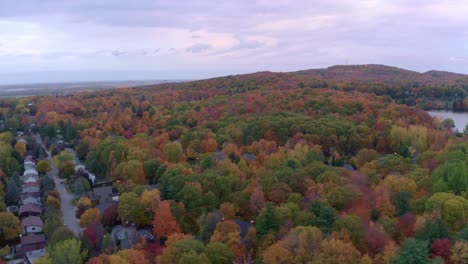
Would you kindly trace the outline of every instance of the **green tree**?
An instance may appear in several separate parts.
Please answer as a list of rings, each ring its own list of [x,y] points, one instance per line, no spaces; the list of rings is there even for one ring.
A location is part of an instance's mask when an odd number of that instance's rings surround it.
[[[166,157],[169,162],[178,162],[182,156],[182,147],[180,143],[176,141],[168,143],[164,146],[164,152]]]
[[[406,264],[410,263],[415,264],[428,264],[431,262],[429,258],[429,245],[428,241],[423,241],[412,238],[408,238],[410,239],[405,240],[401,246],[396,257],[393,260],[392,264]]]
[[[364,229],[360,217],[352,215],[345,215],[345,216],[338,218],[335,223],[335,230],[339,230],[344,229],[350,232],[352,238],[354,243],[354,245],[359,246],[363,237],[364,237]]]
[[[227,245],[217,242],[213,242],[215,243],[208,243],[206,247],[205,254],[208,258],[212,264],[228,264],[233,262],[233,254]]]
[[[201,254],[194,251],[190,251],[188,252],[183,254],[180,259],[178,263],[181,264],[189,263],[194,264],[208,264],[212,263],[210,261],[205,254],[201,253]]]
[[[145,173],[147,179],[148,179],[155,184],[158,179],[157,176],[157,172],[159,167],[161,164],[158,160],[154,159],[150,159],[143,162],[144,173]]]
[[[16,184],[12,179],[8,179],[6,182],[6,192],[5,201],[9,204],[13,205],[17,205],[18,204],[19,196],[19,192],[18,188]]]
[[[37,164],[36,168],[39,173],[44,174],[50,171],[51,169],[50,164],[45,160],[40,160]]]
[[[65,179],[67,179],[74,175],[75,172],[73,162],[71,161],[66,161],[58,164],[57,167],[59,171],[59,177]]]
[[[13,215],[12,213],[6,212],[0,212],[0,237],[2,241],[6,241],[9,242],[18,238],[21,233],[21,230],[20,221],[17,216]]]
[[[465,161],[460,161],[458,162],[453,162],[445,163],[440,166],[434,171],[432,175],[433,189],[434,192],[441,191],[449,191],[453,192],[458,195],[460,195],[468,190],[468,173],[466,173],[468,170],[468,163]]]
[[[129,222],[138,223],[138,221],[145,218],[145,209],[139,199],[139,197],[136,193],[130,192],[126,192],[128,193],[124,193],[120,196],[118,208],[118,214],[122,222]]]
[[[58,228],[54,230],[51,237],[48,242],[49,245],[53,245],[60,242],[70,239],[74,238],[74,234],[68,228],[64,226],[59,226]]]
[[[396,212],[398,216],[404,215],[405,214],[410,211],[409,198],[410,200],[410,193],[406,192],[401,192],[399,193],[398,193],[395,204],[396,204]]]
[[[432,220],[428,220],[425,222],[423,227],[416,233],[415,237],[420,240],[425,240],[431,242],[436,239],[445,238],[449,237],[449,230],[447,225],[443,220],[438,218],[439,219]]]
[[[278,220],[275,214],[274,207],[273,203],[267,203],[265,207],[258,216],[257,218],[256,225],[257,234],[261,237],[265,236],[267,234],[272,231],[276,231],[278,229],[279,225]]]
[[[335,209],[332,207],[319,201],[314,201],[312,205],[311,210],[316,216],[316,226],[320,228],[324,233],[330,233],[334,224],[336,216]]]
[[[203,243],[197,240],[193,239],[183,239],[175,242],[169,245],[163,252],[163,254],[157,257],[157,263],[166,264],[181,263],[182,257],[185,253],[193,252],[197,254],[201,254],[204,253],[205,247]],[[195,261],[200,259],[195,257]]]
[[[89,191],[91,187],[90,186],[89,181],[82,177],[79,177],[75,182],[73,186],[73,191],[77,196],[81,196],[85,194]]]
[[[57,263],[78,264],[82,264],[85,260],[88,252],[81,250],[81,241],[74,239],[68,239],[57,243],[46,248],[46,254],[38,261],[41,263]]]
[[[331,189],[327,194],[327,199],[330,204],[337,209],[340,210],[344,209],[350,202],[356,198],[357,198],[358,194],[354,191],[347,187],[339,186]]]

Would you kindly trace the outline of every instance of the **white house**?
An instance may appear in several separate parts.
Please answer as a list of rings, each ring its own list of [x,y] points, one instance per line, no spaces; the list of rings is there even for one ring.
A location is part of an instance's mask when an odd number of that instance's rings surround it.
[[[21,181],[22,180],[24,184],[31,183],[36,183],[40,180],[39,179],[37,175],[33,175],[29,174],[31,175],[26,175],[21,177]]]
[[[38,233],[42,232],[43,228],[43,222],[40,217],[36,216],[28,216],[30,217],[23,218],[21,221],[21,225],[23,232],[23,234],[30,233]]]
[[[25,160],[24,163],[24,167],[25,171],[32,170],[30,169],[35,169],[36,165],[33,161],[27,160]]]
[[[28,169],[27,171],[26,169],[23,175],[23,176],[30,175],[34,175],[38,176],[39,175],[37,171],[38,170],[32,169]]]

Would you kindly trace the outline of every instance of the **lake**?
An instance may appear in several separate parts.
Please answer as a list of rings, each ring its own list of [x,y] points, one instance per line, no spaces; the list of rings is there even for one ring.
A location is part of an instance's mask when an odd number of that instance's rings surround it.
[[[455,130],[456,128],[459,132],[463,132],[465,127],[468,123],[468,112],[456,112],[450,111],[436,110],[432,110],[430,111],[426,111],[433,117],[439,117],[445,119],[449,118],[453,120],[455,125]]]

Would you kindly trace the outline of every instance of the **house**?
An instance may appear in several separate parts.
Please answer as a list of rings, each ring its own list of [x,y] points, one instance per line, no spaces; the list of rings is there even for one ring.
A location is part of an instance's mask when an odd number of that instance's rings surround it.
[[[23,234],[30,233],[37,233],[42,232],[44,223],[43,222],[41,218],[37,216],[29,216],[27,217],[22,219],[21,221],[21,225],[23,232]]]
[[[112,191],[112,186],[104,186],[102,187],[98,187],[94,188],[92,192],[92,196],[93,200],[99,200],[99,203],[111,203],[112,201],[113,192]]]
[[[39,198],[32,196],[25,196],[27,197],[23,197],[22,202],[23,205],[32,204],[32,205],[41,206],[41,203],[40,198]]]
[[[23,184],[22,188],[22,192],[23,194],[32,193],[40,193],[40,189],[39,186],[36,185],[36,183],[25,183],[27,184]]]
[[[19,216],[21,217],[36,216],[40,216],[42,212],[41,208],[39,206],[32,204],[24,204],[26,205],[22,205],[19,210]]]
[[[25,160],[24,163],[24,167],[25,171],[33,169],[35,169],[36,165],[33,161],[29,160]]]
[[[27,252],[25,254],[26,259],[28,264],[34,264],[36,260],[43,256],[45,254],[45,250],[46,249],[43,248],[39,249]]]
[[[240,219],[235,219],[234,222],[239,226],[240,230],[240,235],[243,242],[244,240],[246,235],[250,227],[252,226],[253,222],[254,221],[247,222],[249,221],[244,221]]]
[[[28,144],[27,140],[23,138],[21,138],[16,141],[19,142],[20,142],[26,145]]]
[[[25,175],[21,177],[21,179],[23,182],[24,183],[38,183],[39,179],[37,175]]]
[[[24,254],[28,252],[45,248],[46,244],[46,239],[44,234],[38,234],[30,233],[24,236],[21,236],[21,243],[18,248],[17,252],[22,253]]]
[[[33,162],[34,160],[33,155],[26,155],[24,158],[25,162],[28,161],[29,161]]]
[[[32,175],[38,176],[39,175],[37,171],[38,170],[32,169],[28,169],[30,170],[25,170],[25,171],[23,175],[23,176]]]
[[[28,183],[23,183],[21,187],[24,189],[25,188],[31,187],[35,187],[40,188],[40,184],[36,182],[32,182]]]

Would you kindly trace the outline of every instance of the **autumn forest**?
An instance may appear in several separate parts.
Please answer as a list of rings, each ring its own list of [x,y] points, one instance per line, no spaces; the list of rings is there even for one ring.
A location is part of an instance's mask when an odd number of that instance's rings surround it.
[[[7,261],[12,247],[21,244],[25,235],[21,213],[6,210],[12,206],[20,206],[25,186],[26,162],[34,162],[39,181],[40,217],[46,242],[45,250],[35,263],[85,263],[96,264],[131,263],[145,264],[156,263],[262,263],[371,264],[438,263],[467,264],[468,258],[468,130],[455,132],[452,120],[435,119],[423,110],[436,109],[468,111],[468,76],[443,72],[418,73],[380,65],[337,66],[326,69],[284,73],[263,72],[196,81],[72,94],[0,99],[0,259]],[[73,211],[62,211],[68,205]]]

